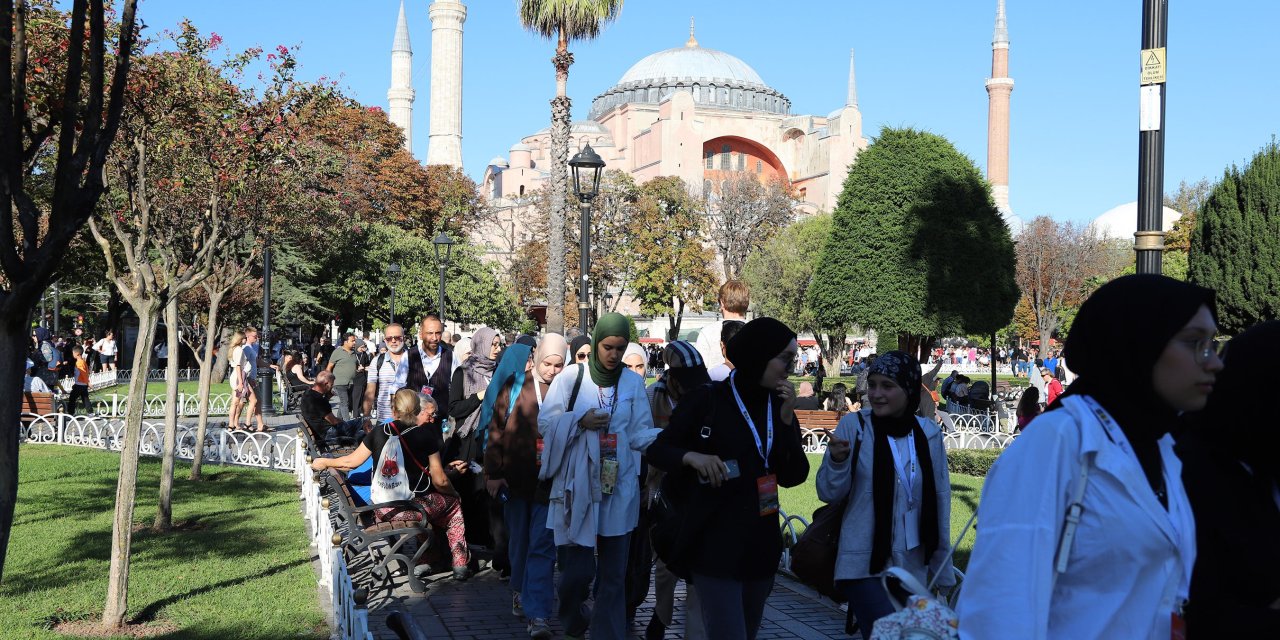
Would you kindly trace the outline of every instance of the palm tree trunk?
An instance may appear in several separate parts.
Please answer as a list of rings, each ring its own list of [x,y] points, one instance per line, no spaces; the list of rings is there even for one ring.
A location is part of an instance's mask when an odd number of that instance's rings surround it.
[[[216,342],[216,332],[218,325],[218,312],[222,296],[220,291],[210,291],[210,297],[205,336],[204,356],[200,361],[199,398],[200,408],[195,446],[190,476],[190,480],[200,480],[205,438],[209,414],[209,402],[214,360],[213,352]]]
[[[140,439],[147,384],[147,369],[154,342],[158,315],[160,311],[160,301],[156,299],[137,300],[133,306],[138,315],[139,327],[133,360],[133,375],[130,382],[128,408],[125,419],[113,525],[108,590],[102,621],[103,625],[109,628],[122,626],[125,622],[134,506],[136,494]]]
[[[170,296],[164,310],[167,333],[166,407],[163,440],[162,467],[157,515],[153,524],[153,529],[159,531],[168,531],[172,524],[172,497],[177,435],[180,350],[178,339],[178,303],[177,296]]]
[[[547,328],[549,332],[564,333],[565,299],[566,253],[564,230],[566,217],[568,184],[567,162],[569,149],[571,102],[567,95],[567,79],[569,67],[573,61],[573,55],[568,51],[566,34],[561,30],[553,63],[556,69],[557,95],[551,102],[552,121],[551,132],[551,188],[547,301]]]

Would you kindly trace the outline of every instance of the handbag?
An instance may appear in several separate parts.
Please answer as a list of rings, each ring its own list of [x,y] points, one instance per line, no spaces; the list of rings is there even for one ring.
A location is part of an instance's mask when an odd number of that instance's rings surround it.
[[[825,505],[814,511],[812,519],[791,550],[791,572],[803,583],[813,588],[820,594],[828,597],[837,602],[844,602],[845,598],[835,587],[834,571],[838,556],[838,547],[844,516],[849,500],[847,496],[839,502]],[[851,477],[856,470],[862,437],[855,437],[851,458],[853,462],[850,471]],[[860,428],[865,428],[865,420],[859,411],[858,416]]]

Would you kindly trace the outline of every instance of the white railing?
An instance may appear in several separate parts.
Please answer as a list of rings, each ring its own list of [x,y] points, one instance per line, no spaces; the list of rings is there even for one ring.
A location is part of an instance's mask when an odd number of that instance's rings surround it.
[[[1001,449],[1007,447],[1016,436],[1011,418],[1005,421],[1004,410],[993,409],[989,412],[974,414],[939,412],[944,445],[948,449]],[[826,429],[814,429],[801,427],[802,448],[806,454],[824,454],[830,437]]]
[[[130,401],[128,394],[111,394],[97,399],[94,408],[94,414],[106,417],[121,417],[126,415]],[[219,394],[211,394],[209,398],[209,416],[225,416],[229,414],[232,397],[229,392]],[[150,395],[145,398],[143,414],[146,417],[163,417],[166,413],[167,395]],[[199,394],[178,393],[178,416],[195,416],[199,414]]]
[[[992,371],[990,363],[984,364],[972,362],[961,364],[953,364],[948,360],[944,360],[939,373],[939,379],[943,378],[953,370],[965,375],[980,374],[988,374]],[[997,374],[1010,375],[1014,373],[1012,365],[1007,362],[1003,364],[997,364],[996,369]],[[938,361],[931,359],[921,365],[922,372],[929,372]]]
[[[294,470],[297,459],[293,452],[296,436],[256,433],[231,432],[223,428],[215,427],[205,430],[204,462],[219,463],[289,471]],[[24,442],[44,444],[60,444],[120,451],[123,445],[124,423],[120,420],[94,416],[75,416],[59,413],[45,415],[23,414],[24,421],[19,428],[19,439]],[[139,447],[140,454],[150,456],[160,456],[163,451],[164,423],[144,422]],[[191,460],[194,456],[197,428],[191,425],[178,425],[176,455],[177,459]]]

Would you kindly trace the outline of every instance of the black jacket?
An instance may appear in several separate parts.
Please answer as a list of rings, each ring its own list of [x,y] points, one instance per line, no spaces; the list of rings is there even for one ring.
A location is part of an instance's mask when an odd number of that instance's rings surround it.
[[[645,452],[650,464],[669,472],[662,492],[669,497],[685,496],[680,511],[686,516],[676,545],[687,558],[692,573],[737,580],[767,579],[776,573],[782,550],[779,515],[760,516],[757,482],[767,472],[746,422],[739,412],[728,381],[712,383],[686,395],[675,410],[666,429]],[[769,458],[769,473],[776,474],[779,488],[801,485],[809,476],[809,461],[802,449],[799,426],[782,422],[779,401],[774,397],[774,443]],[[741,475],[717,488],[699,483],[692,471],[683,466],[683,455],[690,451],[718,456],[723,460],[737,460]],[[761,409],[754,418],[762,445],[766,442],[766,423]]]
[[[436,400],[438,408],[438,415],[442,416],[449,412],[450,398],[451,372],[453,360],[453,349],[442,342],[439,347],[444,352],[434,375],[428,377],[423,363],[420,348],[416,346],[409,351],[409,370],[406,380],[406,387],[419,392],[424,387],[432,387],[431,397]]]

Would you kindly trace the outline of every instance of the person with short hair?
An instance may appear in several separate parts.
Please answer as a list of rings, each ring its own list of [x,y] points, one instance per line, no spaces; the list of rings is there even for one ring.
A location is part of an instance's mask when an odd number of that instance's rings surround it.
[[[722,357],[720,364],[708,369],[708,374],[711,380],[717,382],[727,379],[733,370],[733,364],[727,357],[727,345],[746,323],[740,320],[725,320],[720,325],[720,353]]]
[[[701,330],[695,344],[705,363],[709,373],[725,361],[725,357],[721,351],[722,329],[725,322],[735,320],[745,322],[750,302],[750,289],[742,280],[729,280],[719,288],[718,299],[722,321],[711,324]]]
[[[348,420],[352,419],[353,394],[352,393],[353,383],[358,366],[358,360],[355,353],[356,336],[352,333],[345,333],[342,338],[340,345],[334,349],[324,370],[330,372],[334,379],[332,389],[338,400],[338,405],[342,420]],[[319,381],[318,373],[315,381]]]
[[[84,359],[84,349],[80,345],[76,345],[71,348],[74,360],[74,382],[68,400],[69,413],[75,416],[77,400],[82,400],[86,414],[92,414],[89,396],[90,374],[88,362]]]
[[[302,395],[300,401],[300,412],[303,422],[310,430],[314,437],[330,446],[354,443],[362,431],[363,420],[358,419],[343,421],[334,415],[329,399],[333,394],[335,377],[332,372],[323,370],[316,374],[315,382]]]
[[[405,329],[398,323],[390,323],[383,330],[383,339],[386,345],[386,353],[380,353],[372,359],[365,390],[363,403],[365,415],[376,415],[377,422],[387,422],[391,417],[391,399],[394,393],[407,385],[409,369],[409,359],[407,355]]]
[[[41,378],[35,375],[36,369],[36,365],[29,357],[26,361],[26,368],[24,374],[24,392],[35,393],[51,393],[50,389]]]
[[[116,370],[117,347],[113,330],[107,330],[103,338],[94,344],[93,348],[99,355],[101,365],[103,370],[113,371]]]

